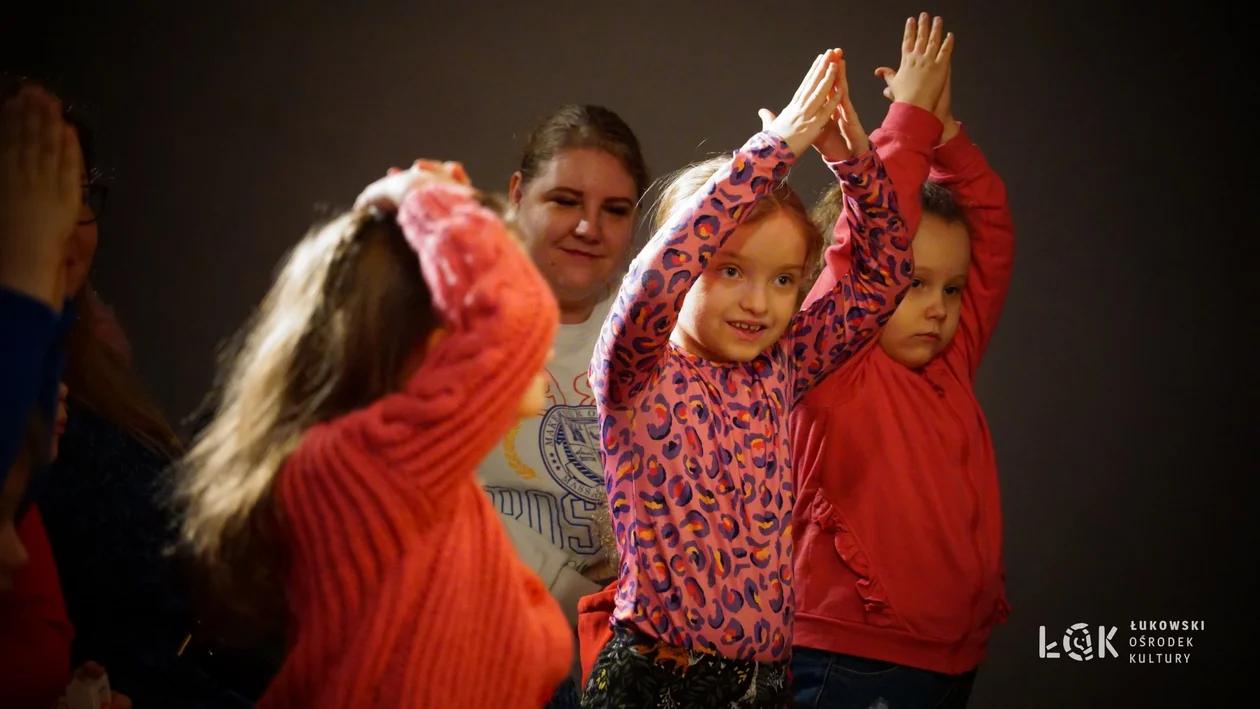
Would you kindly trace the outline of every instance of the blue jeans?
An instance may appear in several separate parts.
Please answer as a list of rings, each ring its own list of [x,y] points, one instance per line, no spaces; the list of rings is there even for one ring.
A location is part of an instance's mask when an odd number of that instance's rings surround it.
[[[791,670],[793,695],[800,709],[964,709],[969,699],[977,670],[958,675],[948,675],[892,663],[801,647],[793,648]]]

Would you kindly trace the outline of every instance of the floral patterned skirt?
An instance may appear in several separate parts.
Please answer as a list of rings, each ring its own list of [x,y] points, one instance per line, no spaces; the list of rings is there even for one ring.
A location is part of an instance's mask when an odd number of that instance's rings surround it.
[[[748,660],[736,660],[676,647],[636,630],[614,625],[612,638],[597,657],[581,700],[581,706],[587,709],[717,709],[786,709],[795,706],[788,688],[787,663],[767,663]]]

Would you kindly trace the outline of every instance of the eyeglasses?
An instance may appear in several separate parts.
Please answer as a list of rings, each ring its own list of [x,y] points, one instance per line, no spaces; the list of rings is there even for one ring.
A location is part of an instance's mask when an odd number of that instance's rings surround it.
[[[78,223],[84,225],[95,223],[102,216],[108,189],[107,185],[97,184],[84,184],[82,188],[82,198],[83,204],[89,211],[87,216],[81,216]]]

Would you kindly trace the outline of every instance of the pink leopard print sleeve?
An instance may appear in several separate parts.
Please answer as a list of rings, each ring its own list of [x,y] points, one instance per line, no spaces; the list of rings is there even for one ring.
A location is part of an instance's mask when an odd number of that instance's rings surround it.
[[[892,183],[882,160],[873,145],[868,151],[848,161],[831,166],[840,181],[844,199],[843,219],[850,239],[852,256],[848,273],[834,274],[837,278],[835,287],[794,316],[783,340],[792,374],[791,400],[794,405],[814,386],[873,340],[892,315],[910,283],[913,267],[910,245],[912,238],[897,207]]]

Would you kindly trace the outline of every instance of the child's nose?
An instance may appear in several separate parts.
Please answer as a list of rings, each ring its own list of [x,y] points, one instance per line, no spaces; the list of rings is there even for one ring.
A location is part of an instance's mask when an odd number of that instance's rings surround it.
[[[754,285],[750,285],[744,289],[741,305],[747,312],[759,315],[764,313],[767,309],[768,298],[765,292],[764,288]]]

